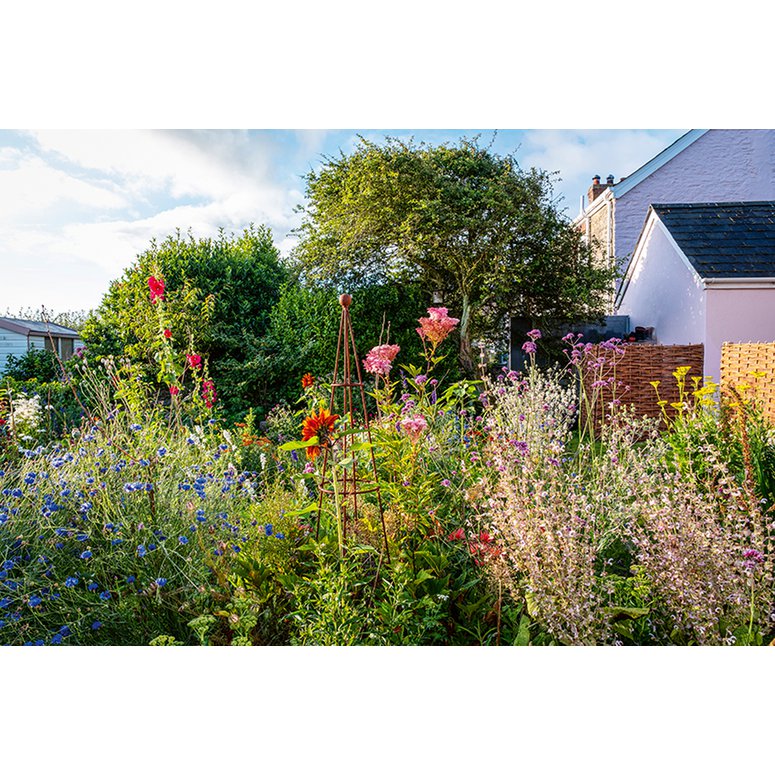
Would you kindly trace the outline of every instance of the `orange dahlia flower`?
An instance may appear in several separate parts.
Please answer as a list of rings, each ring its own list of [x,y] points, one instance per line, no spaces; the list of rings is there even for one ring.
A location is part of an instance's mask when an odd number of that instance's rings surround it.
[[[318,444],[306,448],[307,457],[314,458],[319,454],[322,448],[329,446],[336,421],[339,419],[339,415],[331,414],[322,406],[318,415],[313,413],[304,420],[302,427],[302,441],[308,441],[314,437],[318,437]]]
[[[314,385],[314,378],[311,373],[305,373],[301,379],[301,384],[303,389],[306,389]]]

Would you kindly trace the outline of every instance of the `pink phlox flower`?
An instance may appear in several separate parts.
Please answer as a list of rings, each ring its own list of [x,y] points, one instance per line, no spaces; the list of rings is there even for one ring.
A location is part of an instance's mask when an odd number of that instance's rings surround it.
[[[384,376],[388,375],[391,369],[393,361],[400,351],[400,346],[396,345],[385,344],[379,345],[371,349],[364,360],[364,367],[366,371],[372,374]]]
[[[413,443],[417,442],[422,434],[428,428],[428,423],[423,415],[414,415],[414,416],[406,418],[400,421],[400,426]]]
[[[441,307],[427,309],[429,317],[419,319],[420,326],[416,330],[419,335],[423,340],[428,339],[434,347],[443,342],[456,326],[460,322],[459,319],[449,317],[447,308]]]

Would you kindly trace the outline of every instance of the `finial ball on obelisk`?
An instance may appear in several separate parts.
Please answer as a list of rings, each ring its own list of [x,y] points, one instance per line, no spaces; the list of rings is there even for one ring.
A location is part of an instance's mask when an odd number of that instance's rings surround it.
[[[352,297],[348,294],[341,294],[339,297],[339,301],[341,306],[346,309],[349,308],[352,301]]]

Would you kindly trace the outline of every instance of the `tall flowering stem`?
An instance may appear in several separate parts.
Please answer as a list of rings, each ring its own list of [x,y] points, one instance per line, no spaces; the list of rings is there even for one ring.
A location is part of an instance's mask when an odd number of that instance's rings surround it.
[[[444,307],[432,307],[427,309],[428,317],[418,319],[420,325],[416,330],[422,341],[426,359],[426,370],[429,370],[434,360],[436,350],[455,328],[461,320],[448,316],[448,309]]]

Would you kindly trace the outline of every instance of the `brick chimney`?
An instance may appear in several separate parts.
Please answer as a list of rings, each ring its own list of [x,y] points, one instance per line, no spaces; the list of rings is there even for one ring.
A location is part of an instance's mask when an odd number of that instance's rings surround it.
[[[606,190],[610,186],[614,185],[614,179],[613,175],[609,175],[605,184],[601,184],[601,179],[599,175],[595,175],[592,180],[592,184],[589,189],[587,196],[589,205]]]

